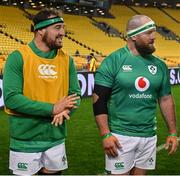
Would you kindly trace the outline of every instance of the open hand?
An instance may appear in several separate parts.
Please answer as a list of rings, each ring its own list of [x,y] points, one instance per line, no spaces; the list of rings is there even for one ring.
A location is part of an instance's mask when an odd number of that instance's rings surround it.
[[[69,114],[70,110],[66,109],[68,110],[65,110],[58,114],[54,116],[52,121],[51,124],[56,126],[61,125],[62,125],[62,124],[64,120],[65,119],[69,120],[70,118]]]
[[[73,94],[66,97],[64,97],[60,100],[54,104],[53,111],[53,115],[56,115],[62,112],[66,109],[69,109],[78,108],[74,105],[76,104],[76,100],[80,99],[80,97],[75,94]]]

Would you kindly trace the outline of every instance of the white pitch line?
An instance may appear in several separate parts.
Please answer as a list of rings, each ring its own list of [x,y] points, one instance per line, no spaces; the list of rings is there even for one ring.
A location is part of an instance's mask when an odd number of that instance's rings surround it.
[[[162,151],[160,150],[164,149],[164,145],[166,144],[162,144],[157,147],[157,152]],[[180,141],[180,137],[178,137],[178,141]]]

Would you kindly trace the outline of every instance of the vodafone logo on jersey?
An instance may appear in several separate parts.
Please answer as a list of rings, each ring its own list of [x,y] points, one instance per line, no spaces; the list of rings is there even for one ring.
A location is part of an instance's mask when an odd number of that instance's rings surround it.
[[[135,87],[139,92],[143,92],[147,90],[149,88],[150,84],[149,80],[146,78],[142,76],[138,77],[137,77],[135,81]],[[134,99],[150,99],[152,98],[152,94],[138,93],[136,94],[129,94],[129,98]]]
[[[135,81],[135,87],[138,91],[143,92],[147,90],[149,88],[150,84],[148,79],[142,76],[140,77],[138,77]]]

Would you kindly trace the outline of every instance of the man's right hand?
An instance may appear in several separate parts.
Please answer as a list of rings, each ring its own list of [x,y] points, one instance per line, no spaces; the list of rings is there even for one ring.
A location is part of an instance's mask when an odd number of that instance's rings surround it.
[[[118,140],[115,136],[114,137],[113,135],[109,137],[104,139],[103,139],[102,143],[103,141],[103,147],[106,154],[110,157],[117,157],[118,155],[118,149],[122,148],[121,147],[121,146]]]
[[[74,105],[76,104],[76,100],[80,99],[80,97],[75,94],[71,94],[73,95],[70,95],[66,97],[64,97],[60,100],[54,104],[53,110],[52,114],[53,116],[58,114],[62,112],[66,109],[70,109],[69,110],[74,108],[78,108]]]

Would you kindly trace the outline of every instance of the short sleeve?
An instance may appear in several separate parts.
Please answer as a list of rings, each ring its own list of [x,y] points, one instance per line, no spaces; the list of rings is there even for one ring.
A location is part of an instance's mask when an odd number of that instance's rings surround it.
[[[115,76],[114,69],[113,60],[114,60],[113,56],[109,56],[105,58],[98,69],[97,70],[95,74],[95,84],[101,85],[107,87],[111,88],[113,84],[114,80],[114,74]]]
[[[159,90],[159,97],[165,96],[171,94],[171,90],[170,81],[169,71],[165,63],[163,63],[162,62],[161,67],[163,74],[162,82],[161,86]]]

